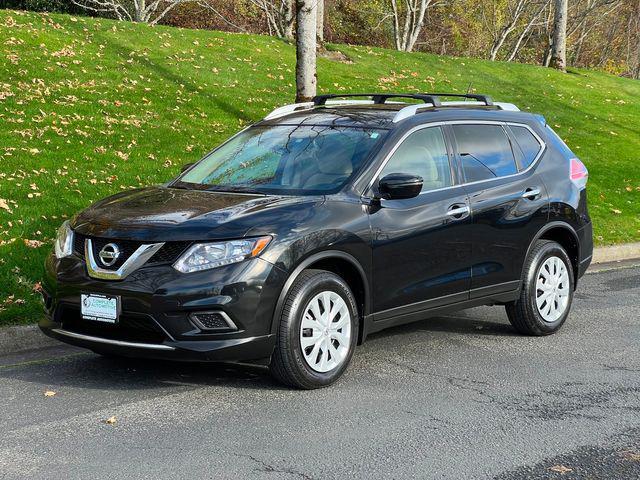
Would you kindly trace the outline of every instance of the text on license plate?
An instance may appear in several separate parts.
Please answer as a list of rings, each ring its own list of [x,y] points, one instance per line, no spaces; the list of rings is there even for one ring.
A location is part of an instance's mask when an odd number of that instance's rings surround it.
[[[111,296],[95,294],[81,294],[81,314],[83,319],[111,323],[116,323],[118,318],[119,310],[119,298],[115,296]]]

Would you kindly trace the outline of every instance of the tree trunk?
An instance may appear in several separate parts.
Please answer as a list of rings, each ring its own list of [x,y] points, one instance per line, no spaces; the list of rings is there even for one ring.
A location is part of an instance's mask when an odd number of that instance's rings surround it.
[[[431,3],[431,0],[404,0],[404,10],[399,8],[397,0],[391,0],[393,24],[394,41],[397,50],[402,51],[411,52],[413,49],[424,26],[426,12]],[[405,17],[401,26],[401,15]]]
[[[637,12],[636,23],[636,40],[637,46],[635,60],[635,67],[632,76],[635,79],[640,80],[640,17],[640,0],[638,0],[636,12]]]
[[[426,11],[430,4],[431,0],[420,0],[419,10],[415,4],[412,9],[413,17],[412,26],[412,30],[408,40],[408,43],[405,50],[409,52],[413,51],[415,45],[422,30],[424,26],[424,22]]]
[[[506,39],[512,30],[511,25],[505,27],[501,30],[500,34],[493,44],[490,53],[490,60],[495,61],[497,57],[499,51],[503,45]]]
[[[296,54],[296,102],[303,102],[311,100],[312,97],[316,95],[316,49],[317,5],[316,0],[297,0],[297,32],[296,45],[297,49]]]
[[[293,29],[295,21],[295,15],[294,0],[284,0],[284,20],[285,24],[284,33],[284,37],[289,39],[293,39]]]
[[[568,4],[568,0],[555,0],[555,9],[553,29],[553,37],[550,64],[553,68],[566,72],[566,49],[567,27]]]
[[[402,50],[402,48],[400,36],[401,36],[399,22],[399,13],[397,5],[396,0],[391,0],[391,2],[393,13],[392,18],[393,16],[393,23],[394,39],[395,45],[397,50]]]
[[[145,10],[145,0],[134,0],[134,21],[137,22],[144,22],[145,20],[144,16]]]
[[[325,8],[325,4],[324,0],[317,0],[317,40],[320,44],[324,42],[324,28]]]
[[[640,20],[638,23],[637,31],[636,36],[637,34],[637,47],[636,51],[635,68],[633,74],[633,78],[639,80],[640,80]]]

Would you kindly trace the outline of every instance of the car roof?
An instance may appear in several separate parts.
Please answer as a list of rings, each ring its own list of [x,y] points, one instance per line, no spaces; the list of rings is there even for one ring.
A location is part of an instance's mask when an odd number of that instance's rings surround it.
[[[457,120],[518,121],[528,123],[534,118],[533,114],[517,111],[516,107],[506,110],[497,105],[487,106],[476,103],[452,102],[437,107],[421,104],[416,104],[416,110],[408,112],[407,116],[396,122],[400,111],[414,104],[404,103],[329,105],[304,108],[270,118],[269,116],[255,125],[260,126],[293,125],[321,125],[325,126],[393,129],[425,123]]]

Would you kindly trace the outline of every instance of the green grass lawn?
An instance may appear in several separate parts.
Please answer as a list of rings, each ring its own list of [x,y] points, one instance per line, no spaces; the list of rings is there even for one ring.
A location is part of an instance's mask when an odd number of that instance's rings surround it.
[[[294,47],[271,37],[158,27],[58,15],[46,15],[0,10],[0,324],[35,322],[42,313],[37,292],[43,261],[49,250],[54,232],[63,220],[98,199],[124,189],[166,181],[177,173],[181,165],[195,160],[241,127],[262,117],[274,107],[293,100],[295,55]],[[534,66],[420,54],[406,54],[376,48],[333,45],[352,61],[348,62],[320,58],[318,68],[320,92],[395,91],[466,91],[471,83],[474,90],[542,114],[590,169],[589,195],[598,245],[640,240],[640,82],[584,70],[564,74]]]

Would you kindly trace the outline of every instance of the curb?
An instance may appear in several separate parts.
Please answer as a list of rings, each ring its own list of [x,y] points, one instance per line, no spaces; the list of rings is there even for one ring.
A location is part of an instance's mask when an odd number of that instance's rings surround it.
[[[615,262],[627,260],[640,259],[640,242],[634,243],[595,248],[593,255],[592,264],[599,264],[611,262]]]
[[[0,328],[0,356],[12,354],[23,351],[60,345],[60,342],[43,334],[36,325],[28,325],[24,326],[13,326]],[[636,260],[640,261],[640,242],[613,246],[595,248],[593,256],[592,265],[588,271],[600,271],[607,268],[607,264],[611,264],[611,268],[616,268],[616,263],[631,260]],[[598,266],[594,270],[592,266]]]
[[[0,328],[0,356],[4,355],[13,354],[22,351],[41,348],[58,345],[61,343],[52,338],[48,337],[41,332],[37,325],[20,325]]]

